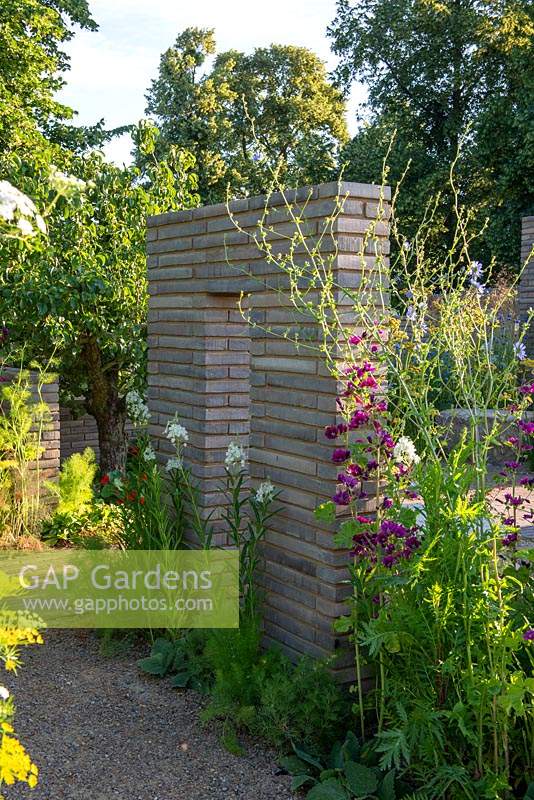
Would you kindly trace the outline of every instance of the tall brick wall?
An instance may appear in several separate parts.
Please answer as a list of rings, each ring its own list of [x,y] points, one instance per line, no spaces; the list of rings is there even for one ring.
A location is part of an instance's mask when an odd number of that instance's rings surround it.
[[[220,487],[225,452],[230,440],[249,446],[250,472],[253,485],[269,477],[282,491],[282,512],[272,522],[264,549],[265,563],[262,580],[267,593],[264,614],[266,638],[281,643],[291,655],[306,653],[321,657],[332,653],[338,644],[332,630],[332,620],[343,611],[346,556],[332,548],[332,534],[314,519],[313,509],[333,494],[337,471],[331,460],[332,446],[324,439],[323,428],[335,420],[337,387],[316,351],[296,350],[294,344],[265,331],[281,332],[289,328],[317,341],[317,332],[309,322],[298,317],[286,298],[273,288],[284,283],[276,267],[267,263],[250,238],[264,209],[265,197],[236,200],[229,206],[242,231],[236,229],[224,204],[155,216],[148,220],[149,330],[149,406],[154,418],[151,432],[162,460],[172,453],[163,431],[166,423],[177,412],[191,434],[186,458],[201,486],[205,514],[221,503]],[[315,242],[339,204],[338,191],[345,199],[330,236],[324,237],[323,247],[331,252],[338,283],[358,287],[363,233],[376,217],[380,187],[350,183],[332,183],[299,190],[295,199],[308,234]],[[270,198],[269,223],[274,229],[268,234],[275,252],[283,249],[294,227],[280,194]],[[236,305],[241,292],[249,293],[249,316],[259,327],[246,323]],[[383,254],[388,252],[388,226],[381,221],[376,228]],[[374,260],[370,249],[364,257],[367,270]]]
[[[527,317],[530,308],[534,309],[534,256],[525,267],[520,281],[518,297],[518,305],[521,318]],[[534,216],[527,216],[522,218],[521,255],[521,265],[526,263],[534,247]],[[534,324],[532,324],[528,333],[525,339],[527,350],[529,357],[534,357]]]

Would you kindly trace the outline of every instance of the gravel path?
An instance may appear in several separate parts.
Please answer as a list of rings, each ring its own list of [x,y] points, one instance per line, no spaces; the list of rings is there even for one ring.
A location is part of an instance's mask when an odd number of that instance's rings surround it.
[[[246,756],[232,756],[220,745],[217,725],[204,726],[197,720],[201,699],[192,692],[178,692],[163,681],[140,675],[135,665],[135,653],[113,657],[102,657],[95,634],[83,631],[48,631],[45,644],[24,650],[24,666],[17,677],[4,683],[15,692],[17,707],[15,722],[18,734],[40,769],[39,786],[33,791],[19,787],[6,788],[6,800],[189,800],[290,800],[289,777],[278,775],[274,754],[254,742],[245,742]]]

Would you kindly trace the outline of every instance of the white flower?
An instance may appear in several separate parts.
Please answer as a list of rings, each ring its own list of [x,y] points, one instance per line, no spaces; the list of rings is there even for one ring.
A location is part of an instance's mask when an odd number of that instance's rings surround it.
[[[0,181],[0,217],[7,222],[11,223],[15,223],[23,235],[32,236],[35,232],[32,221],[35,221],[36,226],[41,232],[46,233],[46,226],[44,220],[37,212],[35,205],[32,200],[15,187],[9,181]]]
[[[86,182],[72,175],[67,174],[60,171],[53,165],[51,165],[49,177],[49,182],[52,188],[59,194],[69,197],[82,192],[86,189]]]
[[[136,390],[132,390],[126,394],[126,404],[128,416],[133,424],[137,426],[144,426],[149,422],[151,415],[145,401]]]
[[[401,436],[394,448],[393,454],[396,461],[403,463],[406,466],[411,466],[420,462],[420,458],[416,451],[415,445],[409,437]]]
[[[47,229],[46,224],[43,218],[40,214],[36,214],[35,217],[35,222],[37,226],[37,227],[41,232],[45,234],[47,233]]]
[[[167,462],[165,469],[169,472],[180,469],[182,466],[182,462],[181,458],[177,457],[171,457]]]
[[[10,696],[10,692],[9,691],[6,687],[2,686],[0,686],[0,697],[3,701],[7,701]]]
[[[233,442],[231,442],[228,447],[224,463],[227,470],[230,475],[236,475],[241,471],[245,469],[246,463],[246,458],[244,450],[241,446]]]
[[[143,457],[145,461],[155,461],[156,457],[155,451],[154,450],[151,444],[147,444],[143,452]]]
[[[178,421],[178,417],[176,414],[175,417],[168,422],[165,428],[165,435],[172,443],[177,450],[181,447],[186,446],[189,440],[189,435],[186,428]]]
[[[259,503],[263,503],[267,504],[273,499],[275,492],[275,488],[270,481],[266,481],[258,487],[256,493],[255,498]]]
[[[34,235],[35,231],[31,223],[24,217],[20,217],[17,223],[17,227],[19,228],[23,235],[27,235],[29,236]]]

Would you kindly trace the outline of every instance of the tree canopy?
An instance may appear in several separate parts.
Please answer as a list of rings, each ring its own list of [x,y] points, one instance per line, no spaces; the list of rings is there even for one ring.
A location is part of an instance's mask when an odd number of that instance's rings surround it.
[[[149,162],[142,181],[138,167],[120,168],[108,162],[98,152],[71,159],[71,171],[85,184],[80,194],[76,180],[57,172],[51,165],[29,165],[13,158],[12,181],[37,201],[38,208],[47,208],[48,237],[28,249],[15,240],[3,244],[0,256],[4,265],[0,277],[0,316],[9,329],[11,343],[18,357],[28,363],[35,360],[42,365],[52,362],[58,369],[63,397],[82,398],[85,409],[97,420],[103,469],[123,467],[126,453],[125,420],[125,395],[129,388],[142,385],[145,371],[147,295],[145,235],[147,215],[194,205],[197,201],[193,157],[184,151],[170,151],[168,161],[156,162],[153,157],[154,130],[144,125],[139,131],[138,141]],[[54,199],[54,186],[61,187],[59,198]]]
[[[368,100],[361,117],[362,127],[343,153],[348,179],[380,181],[384,157],[396,131],[395,141],[390,156],[390,182],[398,181],[408,162],[412,161],[397,211],[409,228],[420,219],[425,202],[447,186],[449,170],[460,148],[456,171],[461,200],[472,209],[478,225],[489,216],[489,225],[482,241],[482,258],[494,254],[502,265],[517,265],[520,214],[531,207],[534,172],[534,67],[531,54],[534,35],[534,5],[526,0],[338,0],[336,17],[329,30],[335,52],[340,58],[336,79],[346,90],[354,79],[363,81],[368,89]],[[436,232],[443,243],[447,241],[449,198],[445,195],[436,221]]]
[[[262,192],[267,188],[271,169],[279,168],[281,180],[303,184],[329,179],[336,167],[339,148],[347,139],[344,102],[340,92],[329,82],[324,63],[307,48],[275,45],[246,54],[232,50],[216,55],[210,70],[206,60],[215,54],[216,48],[213,29],[188,28],[177,37],[175,44],[162,55],[158,76],[152,83],[147,95],[147,111],[162,131],[157,150],[161,156],[172,143],[186,148],[196,156],[199,174],[199,189],[202,200],[212,202],[226,199],[227,187],[234,196]]]
[[[76,112],[56,99],[56,93],[65,83],[64,75],[69,67],[69,60],[62,46],[74,35],[75,27],[95,31],[97,26],[90,13],[87,0],[2,0],[0,7],[0,167],[5,169],[4,160],[11,152],[31,159],[45,151],[51,152],[56,162],[63,162],[71,151],[78,152],[100,145],[113,134],[105,131],[102,119],[92,127],[76,126],[72,122]]]

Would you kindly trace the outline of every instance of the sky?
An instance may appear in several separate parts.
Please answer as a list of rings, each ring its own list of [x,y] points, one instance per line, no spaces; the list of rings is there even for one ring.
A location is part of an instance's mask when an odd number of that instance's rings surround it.
[[[337,62],[330,50],[330,41],[326,36],[326,28],[335,16],[335,0],[181,0],[89,0],[90,10],[100,29],[96,32],[78,31],[66,47],[71,59],[71,69],[66,75],[67,84],[58,95],[59,99],[79,112],[76,121],[81,124],[93,124],[103,117],[108,128],[136,122],[144,116],[146,90],[157,73],[161,53],[174,43],[177,33],[190,26],[215,28],[218,52],[234,48],[248,53],[255,48],[275,43],[305,46],[316,52],[332,69]],[[106,147],[107,156],[117,163],[130,162],[130,139],[126,136],[115,140]],[[355,129],[354,109],[364,96],[364,88],[356,86],[349,100],[347,122],[352,133]]]

